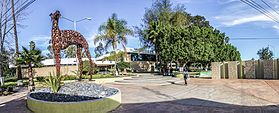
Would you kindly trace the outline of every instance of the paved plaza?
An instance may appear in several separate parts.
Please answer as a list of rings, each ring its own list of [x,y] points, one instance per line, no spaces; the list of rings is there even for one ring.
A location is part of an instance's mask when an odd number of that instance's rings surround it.
[[[279,81],[265,80],[219,80],[203,79],[193,78],[189,80],[189,85],[187,86],[183,85],[183,81],[176,78],[165,77],[159,76],[152,76],[147,74],[140,77],[135,77],[134,79],[130,79],[109,84],[111,86],[119,88],[122,92],[122,99],[123,104],[118,109],[112,112],[119,113],[128,113],[132,112],[141,113],[145,112],[152,113],[177,113],[181,112],[206,113],[275,113],[279,113],[279,107],[276,105],[279,105]]]
[[[127,79],[105,84],[107,86],[115,87],[120,89],[122,93],[122,105],[111,113],[178,113],[182,112],[201,113],[274,113],[279,113],[279,80],[217,80],[194,78],[190,78],[188,86],[183,85],[183,81],[177,78],[158,76],[160,75],[146,74],[139,74],[138,76]],[[12,113],[29,112],[25,106],[25,98],[26,92],[22,91],[23,92],[13,95],[4,97],[0,97],[0,113]]]

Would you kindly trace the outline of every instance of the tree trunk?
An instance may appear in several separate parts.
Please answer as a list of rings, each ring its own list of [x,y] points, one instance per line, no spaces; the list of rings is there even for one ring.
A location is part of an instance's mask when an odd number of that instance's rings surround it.
[[[12,0],[12,14],[13,22],[14,28],[13,26],[14,30],[14,35],[13,33],[15,40],[15,45],[16,57],[17,59],[19,51],[18,42],[17,30],[16,23],[17,25],[16,20],[15,11],[14,0]],[[17,64],[16,73],[18,80],[22,80],[22,76],[21,67],[22,66],[18,65]]]
[[[29,64],[29,88],[28,88],[30,91],[31,92],[35,90],[35,87],[33,79],[33,71],[32,66],[33,65]]]
[[[4,48],[5,36],[6,38],[7,23],[7,14],[5,14],[7,8],[7,4],[6,0],[3,0],[4,8],[5,9],[1,10],[0,19],[0,43],[1,44],[0,47],[0,63],[1,61],[0,66],[0,75],[1,83],[0,85],[4,85],[4,75],[3,75],[4,73],[3,66],[4,68],[3,63]],[[5,15],[4,16],[3,18],[3,11]],[[4,20],[4,23],[1,22],[3,22],[2,19]],[[2,26],[4,27],[2,31]]]

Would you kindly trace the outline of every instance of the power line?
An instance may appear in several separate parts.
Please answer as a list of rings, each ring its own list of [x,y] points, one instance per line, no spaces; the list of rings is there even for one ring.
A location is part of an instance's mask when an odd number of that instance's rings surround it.
[[[279,24],[279,21],[271,15],[269,15],[270,13],[267,14],[265,9],[263,12],[262,8],[259,7],[253,3],[247,0],[241,0],[242,2],[246,4],[260,12],[262,14],[263,14],[275,22]]]
[[[279,12],[277,11],[273,8],[267,3],[263,0],[261,0],[264,4],[274,11],[276,13],[279,15]]]
[[[37,0],[30,0],[32,1],[27,0],[23,2],[20,6],[23,6],[21,7],[16,8],[15,14],[16,16],[20,14],[19,13],[25,9],[34,2]],[[5,19],[1,22],[4,23],[5,23],[11,20],[12,20],[12,18],[11,14],[9,14],[7,19]],[[1,27],[2,27],[5,25],[3,24]],[[6,14],[8,12],[7,10]]]
[[[230,40],[279,40],[279,38],[230,38]]]
[[[253,0],[251,0],[249,1],[255,4],[255,5],[262,9],[267,13],[273,17],[274,18],[278,20],[279,19],[275,16],[268,10],[263,7]],[[248,1],[250,0],[245,0]]]
[[[268,17],[274,21],[278,23],[278,19],[275,17],[277,16],[275,16],[263,7],[254,1],[252,0],[244,0],[247,2],[245,3],[251,6],[251,7],[257,10],[261,13]]]

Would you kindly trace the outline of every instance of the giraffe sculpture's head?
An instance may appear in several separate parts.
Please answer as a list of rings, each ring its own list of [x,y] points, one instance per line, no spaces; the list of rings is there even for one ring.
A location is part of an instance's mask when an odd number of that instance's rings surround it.
[[[52,13],[48,16],[51,16],[51,19],[54,20],[58,20],[61,16],[60,11],[56,10],[55,13]]]

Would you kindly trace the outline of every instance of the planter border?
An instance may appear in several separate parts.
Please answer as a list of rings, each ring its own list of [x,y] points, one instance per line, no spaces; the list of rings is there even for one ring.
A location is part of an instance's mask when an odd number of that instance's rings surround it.
[[[30,94],[32,94],[32,92],[30,93],[27,95],[27,108],[36,113],[77,113],[75,112],[84,113],[103,113],[111,111],[118,107],[121,103],[121,91],[117,88],[113,88],[118,90],[119,91],[115,94],[107,97],[91,100],[89,100],[74,102],[52,102],[43,100],[39,100],[31,97]],[[37,93],[35,92],[33,92],[33,93]]]

